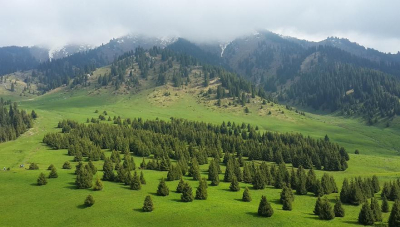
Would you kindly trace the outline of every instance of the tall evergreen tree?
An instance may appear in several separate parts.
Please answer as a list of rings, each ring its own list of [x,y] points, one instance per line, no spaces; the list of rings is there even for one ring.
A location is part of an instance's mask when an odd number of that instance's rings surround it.
[[[106,181],[113,181],[115,176],[114,173],[113,168],[113,164],[111,160],[112,159],[106,158],[104,162],[103,169],[103,180]]]
[[[93,190],[98,191],[102,190],[103,188],[103,184],[101,180],[99,179],[101,178],[97,178],[94,187],[93,185]]]
[[[257,169],[253,178],[253,185],[254,189],[264,189],[265,187],[265,180],[264,176],[260,170],[258,169]]]
[[[319,213],[319,218],[322,220],[331,220],[335,218],[335,214],[333,209],[328,200],[327,197],[324,197],[324,198],[321,205]]]
[[[322,197],[318,197],[318,198],[315,205],[313,213],[317,215],[321,214],[320,213],[321,208],[323,204],[323,202],[321,198]]]
[[[224,177],[224,181],[227,182],[231,182],[233,178],[234,175],[235,177],[234,169],[234,165],[232,159],[233,158],[230,158],[227,163]]]
[[[146,184],[146,181],[144,177],[143,171],[141,171],[140,178],[140,183],[144,185]]]
[[[143,208],[142,208],[144,212],[149,212],[153,211],[154,207],[153,208],[153,203],[152,199],[150,195],[147,195],[144,201]]]
[[[193,180],[200,180],[200,174],[199,165],[197,159],[194,157],[192,160],[192,161],[189,171],[189,176],[193,177]]]
[[[135,190],[140,190],[141,188],[140,180],[139,175],[138,177],[136,170],[135,172],[130,185],[130,189]]]
[[[390,227],[396,227],[400,226],[400,200],[396,200],[393,205],[392,208],[389,218],[388,222],[389,226]]]
[[[296,172],[297,178],[297,182],[296,193],[300,195],[304,195],[307,194],[307,190],[306,185],[307,178],[303,167],[301,166],[300,165]]]
[[[361,210],[359,214],[358,221],[360,224],[365,225],[373,225],[374,223],[374,216],[369,204],[367,200],[363,205]]]
[[[308,192],[312,192],[313,193],[315,189],[316,179],[317,181],[316,175],[312,167],[308,172],[307,175],[306,187]]]
[[[372,178],[372,185],[374,193],[378,193],[380,190],[380,186],[379,181],[376,175],[375,174]]]
[[[87,165],[84,166],[86,167],[81,168],[81,170],[77,176],[75,182],[76,184],[79,189],[84,189],[91,188],[92,186],[93,175],[92,174],[89,166]]]
[[[345,211],[340,200],[341,199],[337,199],[337,200],[334,206],[334,211],[335,217],[344,217],[345,215]]]
[[[193,200],[193,195],[192,188],[189,184],[185,182],[183,187],[182,190],[181,200],[184,202],[192,202]]]
[[[53,166],[53,168],[52,168],[50,173],[49,174],[48,178],[58,178],[58,176],[56,168]]]
[[[177,187],[176,192],[181,193],[183,192],[183,188],[185,184],[185,182],[184,182],[182,177],[181,177]]]
[[[274,212],[273,209],[267,200],[268,199],[264,196],[263,195],[259,204],[258,211],[258,215],[264,217],[270,217],[272,216]]]
[[[389,206],[388,201],[385,195],[383,198],[381,209],[382,212],[387,213],[389,212]]]
[[[371,197],[371,205],[370,203],[372,214],[373,212],[374,221],[377,222],[381,222],[382,220],[382,216],[381,209],[380,207],[377,199],[373,197],[372,199]]]
[[[207,191],[207,182],[205,178],[203,178],[203,179],[199,181],[199,185],[196,191],[196,195],[195,198],[199,200],[206,200],[208,196]]]
[[[234,177],[233,175],[231,183],[229,188],[230,188],[231,191],[240,191],[240,188],[239,183],[235,175]]]
[[[283,205],[283,210],[292,210],[292,202],[294,201],[293,192],[292,194],[292,189],[284,185],[282,189],[282,191],[280,195],[280,200]]]
[[[250,193],[248,187],[246,187],[243,193],[242,200],[242,201],[246,202],[250,202],[252,199],[250,195]]]
[[[160,181],[159,185],[158,186],[157,195],[162,196],[168,196],[169,194],[169,189],[165,182],[164,178],[163,177]]]
[[[344,178],[341,191],[340,194],[340,198],[341,202],[346,203],[350,202],[349,201],[349,197],[350,189],[349,184],[347,178]]]

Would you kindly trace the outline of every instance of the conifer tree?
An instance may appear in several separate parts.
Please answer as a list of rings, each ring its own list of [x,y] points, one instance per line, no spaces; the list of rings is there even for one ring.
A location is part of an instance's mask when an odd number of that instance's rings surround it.
[[[47,180],[44,174],[45,173],[40,173],[40,174],[37,180],[37,185],[42,186],[42,185],[46,185],[47,184]]]
[[[322,187],[321,183],[319,179],[318,178],[315,184],[314,191],[315,189],[314,193],[316,197],[317,196],[320,197],[324,195],[324,191]]]
[[[400,190],[398,185],[395,181],[391,186],[389,197],[390,200],[394,201],[398,199],[400,199]]]
[[[334,211],[335,217],[344,217],[345,215],[345,211],[340,200],[341,199],[337,199],[337,200],[334,206]]]
[[[169,195],[169,189],[165,182],[164,178],[162,178],[158,186],[157,195],[161,196],[165,196]]]
[[[49,170],[51,170],[56,167],[52,164],[46,169]]]
[[[93,190],[98,191],[102,190],[103,188],[103,184],[101,180],[99,179],[101,178],[97,178],[94,187],[93,185]]]
[[[80,170],[78,175],[77,175],[75,183],[79,189],[84,189],[91,188],[92,186],[93,175],[92,174],[89,166],[87,165],[84,166],[86,167],[81,167],[81,170]]]
[[[234,176],[235,176],[233,163],[232,158],[230,158],[227,163],[224,177],[224,181],[227,182],[231,182],[233,177]]]
[[[396,200],[393,205],[392,208],[389,218],[388,222],[389,226],[390,227],[396,227],[400,226],[400,200]]]
[[[193,200],[193,194],[191,186],[187,183],[185,182],[183,186],[182,191],[181,200],[184,202],[192,202]]]
[[[258,211],[258,215],[264,217],[270,217],[272,216],[274,212],[273,209],[267,200],[265,196],[262,196],[261,200],[259,204]]]
[[[382,212],[387,213],[389,212],[389,206],[388,201],[385,195],[383,198],[381,209]]]
[[[347,178],[344,178],[341,191],[340,194],[340,198],[341,202],[346,203],[350,202],[349,201],[349,195],[350,191],[349,184]]]
[[[234,164],[234,172],[237,179],[237,181],[241,182],[242,180],[243,182],[243,174],[240,167],[240,164],[237,159],[235,159]]]
[[[66,161],[63,165],[63,167],[61,168],[66,169],[71,169],[71,166],[69,161]]]
[[[378,200],[376,198],[372,197],[371,200],[371,205],[370,203],[372,214],[373,212],[374,221],[377,222],[381,222],[382,220],[382,216],[381,209],[379,205]]]
[[[203,178],[203,179],[199,181],[199,186],[196,191],[196,195],[195,198],[199,200],[206,200],[208,196],[207,191],[207,182],[205,178]]]
[[[213,186],[217,186],[219,183],[219,175],[217,165],[215,160],[211,161],[211,162],[209,166],[208,176],[208,180],[211,180],[211,185]]]
[[[307,178],[303,167],[301,166],[300,165],[298,169],[297,170],[297,174],[296,172],[297,178],[297,182],[296,193],[300,195],[304,195],[307,194],[307,190],[306,185]]]
[[[314,211],[314,214],[318,215],[320,214],[320,210],[322,206],[323,202],[320,196],[319,195],[315,205],[314,209],[313,213]]]
[[[146,199],[145,197],[143,208],[142,208],[144,212],[149,212],[153,211],[154,207],[153,208],[153,203],[152,199],[150,195],[148,195],[147,197],[146,195]]]
[[[265,187],[265,179],[262,173],[259,169],[257,169],[253,178],[253,185],[254,189],[264,189]]]
[[[143,172],[141,170],[140,179],[140,183],[145,185],[146,184],[146,180],[145,180]]]
[[[322,220],[331,220],[335,218],[335,214],[333,210],[331,205],[330,204],[328,199],[326,198],[328,197],[324,197],[324,198],[321,205],[319,212],[319,218]]]
[[[146,169],[146,164],[144,156],[143,159],[140,165],[141,170],[142,169]]]
[[[239,183],[235,175],[234,177],[233,175],[231,183],[229,188],[230,188],[231,191],[240,191],[240,188]]]
[[[380,190],[380,186],[379,181],[376,175],[375,174],[372,178],[372,185],[374,193],[378,193]]]
[[[245,202],[250,202],[252,199],[250,195],[250,193],[248,187],[246,187],[243,193],[242,200]]]
[[[183,189],[185,182],[184,182],[182,177],[181,177],[177,187],[176,192],[181,193],[183,192]]]
[[[84,203],[84,204],[86,207],[90,207],[94,205],[95,201],[92,195],[88,195],[85,200]]]
[[[200,174],[199,165],[197,159],[194,157],[192,160],[192,161],[189,171],[189,176],[193,177],[193,180],[200,180]]]
[[[114,173],[113,168],[113,164],[111,160],[112,159],[106,158],[104,162],[103,169],[103,180],[106,181],[113,181],[115,176]]]
[[[292,203],[294,199],[292,192],[292,189],[284,185],[282,189],[282,191],[280,195],[280,200],[283,205],[283,210],[292,210]]]
[[[97,173],[97,169],[94,165],[90,159],[88,163],[88,164],[91,170],[93,176],[94,175]]]
[[[130,185],[130,189],[135,190],[140,190],[141,188],[141,186],[139,176],[138,177],[136,170],[135,173],[133,177]]]
[[[49,174],[48,178],[58,178],[58,176],[56,168],[53,166],[53,168],[52,168],[50,173]]]
[[[317,180],[316,175],[312,167],[308,172],[307,174],[307,178],[306,185],[307,191],[313,193],[315,188],[316,180]]]
[[[297,180],[298,182],[297,176],[298,176],[295,172],[293,167],[292,166],[290,177],[290,183],[293,188],[297,189]]]
[[[374,217],[369,204],[367,200],[363,205],[361,210],[359,214],[358,221],[360,224],[365,225],[373,225],[374,223]]]
[[[248,163],[245,163],[243,169],[243,181],[246,183],[250,183],[254,182],[252,180],[252,176],[249,165]]]

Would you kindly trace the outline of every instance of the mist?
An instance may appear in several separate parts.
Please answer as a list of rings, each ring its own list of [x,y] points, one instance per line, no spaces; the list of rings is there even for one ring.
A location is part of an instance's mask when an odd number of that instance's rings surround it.
[[[393,0],[383,0],[379,1],[369,0],[330,0],[324,1],[312,0],[304,1],[288,0],[279,2],[267,0],[262,1],[250,0],[244,1],[232,0],[228,1],[194,0],[133,0],[129,1],[117,0],[113,1],[97,0],[71,0],[67,1],[55,0],[12,0],[0,0],[0,46],[8,46],[12,45],[27,46],[39,45],[49,48],[71,44],[82,44],[99,45],[108,41],[128,34],[142,34],[150,36],[173,36],[186,38],[195,42],[227,42],[235,38],[252,33],[257,30],[266,29],[281,34],[314,41],[319,41],[331,36],[347,38],[362,45],[385,52],[397,53],[400,49],[400,31],[398,11],[400,7],[400,2]]]

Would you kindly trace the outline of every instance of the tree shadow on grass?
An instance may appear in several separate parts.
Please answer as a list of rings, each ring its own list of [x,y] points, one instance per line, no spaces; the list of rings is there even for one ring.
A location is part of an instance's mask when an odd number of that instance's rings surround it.
[[[82,209],[89,208],[83,204],[81,204],[77,206],[77,208]]]
[[[178,199],[174,198],[176,199],[171,199],[171,201],[178,202],[182,202],[183,203],[181,199]]]
[[[348,224],[359,225],[358,221],[354,220],[346,220],[348,221],[343,221],[343,222]]]
[[[153,195],[154,196],[159,196],[159,195],[155,192],[150,192],[149,194]],[[162,196],[160,196],[160,197],[164,197]]]
[[[309,219],[320,220],[319,216],[316,215],[305,217]]]
[[[280,201],[280,199],[272,199],[274,200],[269,200],[269,202],[279,205],[283,205],[282,204]]]
[[[136,208],[134,209],[133,210],[140,213],[144,213],[143,208]]]
[[[246,214],[250,215],[257,218],[265,218],[263,217],[258,215],[258,212],[246,212]]]

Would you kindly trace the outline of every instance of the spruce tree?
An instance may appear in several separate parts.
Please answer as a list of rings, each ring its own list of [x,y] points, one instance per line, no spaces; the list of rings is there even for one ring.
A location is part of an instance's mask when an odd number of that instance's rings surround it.
[[[317,178],[316,179],[316,175],[313,169],[312,168],[308,171],[307,176],[306,185],[307,191],[313,193],[314,191],[315,186]]]
[[[344,217],[345,215],[345,211],[343,207],[340,199],[337,199],[337,200],[334,206],[334,211],[335,217]]]
[[[250,169],[250,167],[248,163],[245,163],[243,169],[243,181],[246,183],[250,183],[254,182],[252,180],[252,175]]]
[[[85,200],[84,203],[84,204],[86,207],[90,207],[94,205],[95,201],[92,195],[88,195]]]
[[[342,188],[340,194],[340,198],[341,202],[345,203],[349,203],[349,197],[350,189],[349,184],[347,179],[346,177],[343,181]]]
[[[382,220],[382,216],[381,209],[380,207],[377,199],[373,197],[372,199],[371,197],[371,209],[374,217],[374,221],[377,222],[381,222]]]
[[[306,185],[307,178],[303,167],[301,166],[300,165],[296,172],[297,178],[296,193],[299,195],[303,195],[307,194],[307,190]]]
[[[56,168],[53,166],[53,168],[52,168],[50,173],[49,174],[48,178],[58,178],[58,176]]]
[[[319,212],[319,218],[322,220],[331,220],[335,218],[335,214],[329,201],[326,196],[324,198],[321,205]]]
[[[47,184],[47,180],[45,175],[43,174],[45,173],[40,173],[40,174],[37,180],[37,185],[42,186],[42,185],[46,185]]]
[[[294,199],[292,192],[292,189],[284,185],[282,189],[282,191],[280,195],[280,200],[283,205],[283,210],[292,210],[292,203]]]
[[[94,165],[90,159],[88,163],[88,164],[91,170],[93,176],[94,175],[97,173],[97,169]]]
[[[363,205],[361,210],[359,214],[358,221],[360,224],[365,225],[373,225],[374,223],[374,217],[371,209],[369,204],[367,200]]]
[[[376,175],[375,174],[372,178],[372,185],[374,193],[378,193],[380,190],[380,186],[379,181]]]
[[[230,158],[227,163],[224,177],[224,181],[227,182],[231,182],[233,177],[234,176],[235,176],[233,163],[232,158]]]
[[[265,179],[262,173],[259,169],[257,169],[253,178],[253,185],[254,189],[264,189],[265,187]]]
[[[381,209],[382,212],[387,213],[389,212],[389,206],[388,201],[385,195],[383,198]]]
[[[400,200],[396,200],[393,205],[392,208],[389,218],[388,222],[389,226],[390,227],[396,227],[400,226]]]
[[[103,188],[103,184],[101,180],[99,179],[101,178],[97,178],[94,187],[93,185],[93,190],[98,191],[102,190]]]
[[[77,175],[75,183],[79,189],[84,189],[91,188],[92,186],[93,175],[92,174],[89,166],[87,165],[84,166],[86,167],[81,167],[81,170],[80,170],[78,175]]]
[[[193,180],[200,180],[200,173],[199,166],[198,162],[196,158],[193,158],[192,161],[189,171],[189,176],[193,177]]]
[[[110,158],[106,158],[104,162],[103,169],[103,180],[106,181],[113,181],[115,176],[114,173],[113,168],[113,164]]]
[[[145,180],[143,172],[141,170],[140,179],[140,183],[144,185],[146,184],[146,180]]]
[[[71,166],[69,161],[66,161],[63,165],[63,167],[61,168],[66,169],[71,169]]]
[[[318,178],[315,184],[314,191],[315,189],[314,194],[314,195],[320,197],[324,195],[324,191],[322,187],[321,183],[319,179]]]
[[[242,200],[245,202],[250,202],[252,199],[250,195],[250,193],[248,187],[246,187],[243,193]]]
[[[182,191],[181,200],[184,202],[192,202],[193,200],[193,194],[191,186],[187,183],[185,182],[183,186]]]
[[[231,191],[240,191],[240,188],[239,183],[235,175],[234,177],[233,175],[231,183],[229,188],[230,188]]]
[[[199,181],[199,186],[196,191],[196,195],[195,198],[199,200],[206,200],[208,196],[207,191],[207,182],[205,178],[203,178],[203,179]]]
[[[46,169],[49,170],[51,170],[56,167],[52,164]]]
[[[314,210],[313,213],[317,215],[321,214],[320,213],[320,210],[322,206],[323,202],[321,198],[321,197],[318,196],[318,198],[315,204]]]
[[[258,215],[264,217],[270,217],[272,216],[274,212],[273,209],[267,200],[266,196],[262,196],[261,200],[259,204],[258,211]]]
[[[164,178],[162,178],[158,186],[157,195],[162,196],[168,196],[169,194],[169,189],[165,182]]]
[[[141,188],[141,186],[139,176],[138,177],[136,170],[135,173],[133,177],[130,185],[130,189],[135,190],[140,190]]]
[[[182,177],[181,177],[177,187],[176,192],[181,193],[183,192],[183,189],[185,182],[184,182]]]
[[[152,199],[150,195],[146,196],[146,197],[144,201],[143,210],[145,212],[149,212],[153,211],[154,208],[153,205]]]

